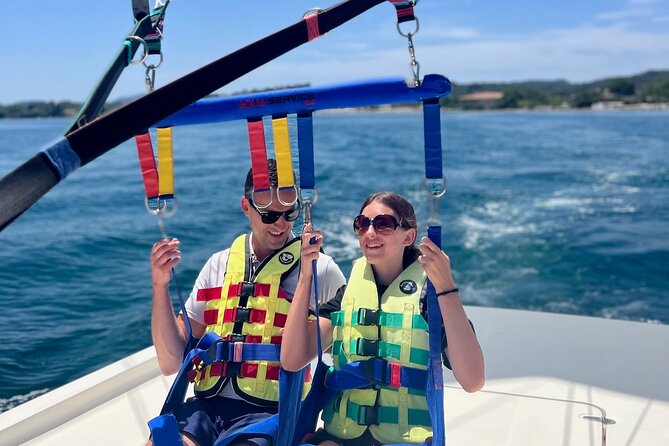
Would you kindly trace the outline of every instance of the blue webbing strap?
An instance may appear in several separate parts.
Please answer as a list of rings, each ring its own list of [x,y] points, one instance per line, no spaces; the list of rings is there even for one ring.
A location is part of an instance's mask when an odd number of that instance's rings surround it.
[[[299,153],[300,190],[314,189],[315,185],[313,142],[313,121],[311,112],[297,113],[298,146]]]
[[[427,285],[428,321],[428,325],[430,352],[430,361],[428,367],[428,379],[426,391],[428,408],[432,422],[433,433],[432,446],[445,446],[444,410],[443,391],[443,377],[441,343],[441,313],[433,284],[428,280]],[[441,226],[430,226],[428,229],[428,237],[441,249]]]
[[[376,384],[387,385],[391,385],[391,365],[387,360],[383,360],[379,358],[375,358],[364,361],[355,361],[346,364],[339,369],[329,374],[327,381],[327,387],[342,390],[357,388],[366,388]],[[399,367],[400,373],[399,386],[423,390],[426,388],[427,376],[427,371],[403,366]]]
[[[292,444],[293,440],[293,429],[284,422],[286,418],[294,420],[299,407],[302,393],[305,369],[295,372],[289,372],[281,369],[279,379],[279,390],[280,402],[278,408],[278,414],[272,416],[262,421],[251,424],[229,436],[221,439],[214,444],[216,446],[227,446],[233,443],[237,443],[247,439],[258,438],[267,438],[272,446],[288,446]]]
[[[317,365],[312,377],[312,382],[310,391],[302,402],[298,413],[292,421],[293,439],[291,445],[302,444],[301,439],[307,434],[314,432],[316,429],[319,413],[325,406],[336,394],[336,390],[327,388],[325,384],[330,367],[323,362],[323,353],[321,337],[319,308],[318,293],[318,283],[316,269],[316,261],[312,261],[313,274],[315,311],[317,332],[318,352]]]
[[[202,352],[206,352],[215,341],[221,338],[213,332],[209,332],[202,337],[195,348],[192,349],[186,356],[174,380],[161,411],[161,415],[173,411],[177,406],[183,402],[189,383],[187,373],[193,368],[192,359]]]
[[[428,380],[426,390],[427,402],[432,422],[433,433],[432,446],[445,446],[445,432],[443,390],[443,379],[441,333],[442,319],[439,305],[433,284],[428,279],[427,284],[427,303],[430,356],[428,367]],[[441,225],[436,202],[445,191],[445,182],[442,169],[442,149],[441,138],[440,105],[438,98],[423,100],[424,120],[425,158],[425,168],[430,204],[430,222],[427,234],[429,239],[441,249]]]
[[[204,365],[209,365],[215,362],[233,362],[256,361],[269,361],[278,362],[280,359],[280,349],[278,345],[272,344],[248,343],[242,343],[242,353],[239,361],[235,361],[235,353],[234,348],[230,348],[236,343],[226,340],[214,343],[209,350],[201,350],[197,355]]]
[[[298,431],[297,426],[305,426],[304,422],[298,423],[299,414],[302,404],[302,385],[298,389],[296,385],[289,394],[288,391],[280,401],[279,424],[276,446],[291,446],[300,442],[303,435]],[[319,297],[317,267],[317,260],[312,260],[313,290],[315,313],[315,320],[317,335],[318,362],[317,369],[322,363],[322,355],[323,351],[321,337],[319,309]],[[313,140],[310,148],[312,162],[311,165],[311,175],[313,179]],[[312,245],[318,243],[315,237],[308,242]],[[300,166],[302,166],[302,159],[300,159]],[[304,373],[304,369],[297,373]],[[300,154],[303,150],[300,145]],[[312,386],[314,385],[314,381],[312,377]],[[305,221],[306,225],[311,221]],[[283,411],[281,406],[284,406]]]
[[[423,101],[424,129],[425,151],[425,175],[428,179],[440,179],[443,177],[442,168],[442,151],[440,121],[440,107],[438,98]]]
[[[301,370],[296,372],[289,372],[281,369],[279,382],[280,386],[279,395],[280,399],[278,417],[278,428],[275,446],[289,446],[293,444],[295,429],[296,418],[299,411],[302,399],[305,371],[305,367]]]
[[[154,446],[183,446],[183,443],[176,419],[173,414],[169,413],[158,416],[152,419],[147,423],[150,429],[152,442]]]
[[[152,419],[147,423],[150,429],[154,446],[181,446],[183,445],[176,421],[172,413],[177,407],[183,403],[189,384],[187,373],[193,368],[192,359],[197,355],[208,350],[211,345],[221,337],[211,332],[204,335],[193,349],[186,355],[169,391],[159,416]]]
[[[62,180],[80,167],[81,161],[78,155],[72,149],[69,142],[66,138],[63,137],[53,142],[47,147],[43,148],[42,151],[49,161],[51,167],[58,174],[59,180]]]

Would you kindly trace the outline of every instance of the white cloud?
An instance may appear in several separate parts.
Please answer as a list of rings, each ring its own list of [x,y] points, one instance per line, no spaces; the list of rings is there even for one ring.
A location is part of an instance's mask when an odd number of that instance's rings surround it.
[[[607,21],[617,21],[635,18],[644,18],[652,15],[654,13],[648,9],[630,9],[626,10],[605,12],[600,13],[595,16],[596,20]]]
[[[559,29],[523,35],[490,37],[428,45],[416,44],[416,56],[421,68],[421,74],[441,73],[458,82],[467,83],[479,81],[515,81],[533,79],[564,79],[574,82],[586,82],[606,77],[635,74],[651,69],[669,69],[669,30],[665,32],[635,31],[622,26],[592,26],[567,29]],[[324,51],[315,58],[298,55],[275,61],[241,81],[245,83],[270,85],[302,81],[320,85],[370,77],[397,76],[410,77],[409,62],[405,47],[395,47],[385,50],[341,53]]]
[[[572,29],[555,30],[526,36],[522,39],[510,38],[447,45],[430,49],[427,59],[437,61],[441,68],[454,79],[462,82],[534,79],[566,79],[573,82],[583,82],[605,77],[638,73],[650,69],[669,69],[669,60],[665,57],[669,52],[669,32],[655,33],[629,30],[623,27],[584,27]]]

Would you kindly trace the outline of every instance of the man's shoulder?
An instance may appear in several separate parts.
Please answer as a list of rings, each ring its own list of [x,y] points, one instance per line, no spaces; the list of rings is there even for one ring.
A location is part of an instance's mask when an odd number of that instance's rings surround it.
[[[338,265],[332,257],[328,255],[321,252],[318,259],[317,267],[320,273],[329,273],[331,274],[334,273],[338,275],[343,275]]]
[[[226,259],[229,257],[230,249],[229,247],[225,249],[217,252],[216,252],[211,255],[210,259],[218,260],[223,258]]]
[[[225,267],[229,258],[230,248],[226,248],[226,249],[213,253],[209,258],[205,264],[204,268],[214,268]]]

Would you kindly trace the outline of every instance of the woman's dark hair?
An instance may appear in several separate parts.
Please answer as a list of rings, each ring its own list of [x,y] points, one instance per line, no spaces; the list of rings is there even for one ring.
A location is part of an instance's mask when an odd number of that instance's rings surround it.
[[[378,202],[390,208],[396,213],[399,218],[400,226],[407,229],[412,228],[417,230],[417,221],[414,209],[410,202],[399,194],[387,191],[383,191],[374,193],[368,196],[361,206],[360,213],[372,202]],[[415,241],[410,246],[406,246],[403,255],[403,265],[405,268],[415,261],[421,253],[416,246]]]

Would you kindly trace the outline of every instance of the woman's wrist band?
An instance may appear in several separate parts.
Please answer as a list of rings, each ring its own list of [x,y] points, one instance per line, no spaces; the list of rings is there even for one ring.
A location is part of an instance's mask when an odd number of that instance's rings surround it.
[[[435,297],[444,296],[451,293],[455,293],[459,292],[459,289],[456,287],[437,293]]]

